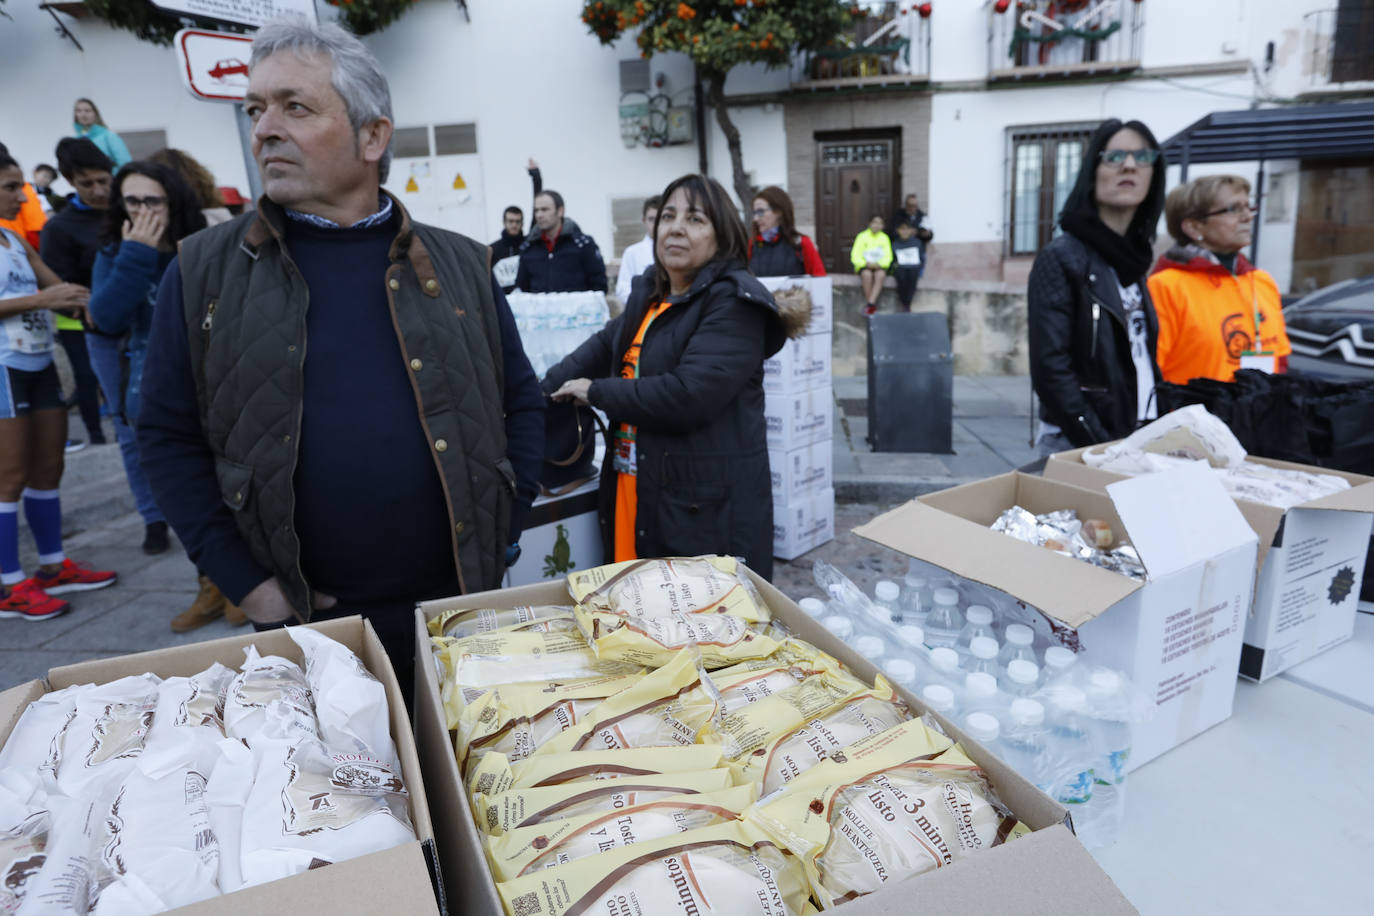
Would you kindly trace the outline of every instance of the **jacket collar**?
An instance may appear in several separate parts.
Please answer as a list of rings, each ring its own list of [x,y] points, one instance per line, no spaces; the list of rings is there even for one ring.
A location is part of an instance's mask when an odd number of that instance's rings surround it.
[[[442,292],[436,272],[426,247],[417,232],[408,212],[400,201],[387,190],[381,191],[391,202],[395,214],[399,216],[399,228],[387,255],[394,264],[408,259],[414,269],[422,293],[434,299]],[[287,217],[284,208],[273,202],[265,194],[259,199],[255,217],[244,238],[243,246],[249,255],[256,259],[258,250],[269,241],[275,241],[285,250],[285,229]]]
[[[1200,245],[1189,244],[1187,245],[1175,245],[1159,258],[1151,272],[1153,274],[1168,269],[1175,269],[1198,273],[1213,275],[1217,278],[1232,276],[1231,272],[1222,264],[1214,253]],[[1242,254],[1237,254],[1234,275],[1239,276],[1255,271],[1255,266]]]

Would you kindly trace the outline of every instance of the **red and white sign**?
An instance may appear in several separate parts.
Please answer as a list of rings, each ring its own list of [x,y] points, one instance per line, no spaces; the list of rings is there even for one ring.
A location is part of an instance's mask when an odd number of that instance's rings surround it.
[[[304,16],[312,22],[318,21],[314,0],[153,0],[153,5],[173,14],[178,14],[255,27],[259,27],[272,18],[285,14]]]
[[[178,68],[183,84],[193,96],[203,100],[241,103],[248,88],[248,64],[251,55],[252,35],[233,34],[184,28],[175,35],[173,44],[178,58]]]

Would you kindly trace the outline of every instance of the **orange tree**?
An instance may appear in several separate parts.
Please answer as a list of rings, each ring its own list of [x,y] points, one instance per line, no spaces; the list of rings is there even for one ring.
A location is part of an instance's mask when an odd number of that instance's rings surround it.
[[[727,73],[738,64],[760,63],[772,68],[786,66],[794,53],[819,50],[832,45],[857,13],[846,3],[831,0],[626,0],[584,0],[582,19],[603,44],[610,44],[632,31],[643,58],[670,51],[688,54],[705,84],[707,99],[726,138],[731,158],[734,189],[747,208],[754,194],[744,170],[739,131],[731,121],[724,89]]]

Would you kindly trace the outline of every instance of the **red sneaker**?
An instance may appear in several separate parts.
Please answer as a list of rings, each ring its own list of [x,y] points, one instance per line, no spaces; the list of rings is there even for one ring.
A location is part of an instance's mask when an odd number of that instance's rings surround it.
[[[95,571],[68,558],[63,561],[60,571],[52,574],[46,574],[40,570],[32,578],[36,585],[50,595],[100,589],[115,584],[117,580],[117,573],[110,571]]]
[[[869,303],[864,308],[864,315],[869,316],[876,314],[877,310],[877,305]]]
[[[39,620],[60,615],[71,608],[67,602],[53,598],[42,590],[30,577],[11,587],[8,595],[0,598],[0,618],[18,618],[28,620]]]

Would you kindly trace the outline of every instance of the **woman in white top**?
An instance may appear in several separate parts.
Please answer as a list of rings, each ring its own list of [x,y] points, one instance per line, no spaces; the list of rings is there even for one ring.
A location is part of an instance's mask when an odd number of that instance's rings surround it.
[[[95,572],[72,562],[62,551],[59,488],[64,467],[67,415],[53,358],[55,343],[54,309],[74,309],[83,312],[90,293],[85,287],[61,281],[24,239],[6,229],[0,229],[0,618],[41,619],[62,614],[70,605],[51,595],[103,587],[116,581],[114,572]],[[0,155],[0,219],[12,219],[26,200],[20,166],[7,155]],[[40,567],[32,578],[24,577],[18,553],[18,519],[21,497],[25,516],[38,548]]]

